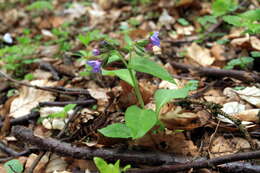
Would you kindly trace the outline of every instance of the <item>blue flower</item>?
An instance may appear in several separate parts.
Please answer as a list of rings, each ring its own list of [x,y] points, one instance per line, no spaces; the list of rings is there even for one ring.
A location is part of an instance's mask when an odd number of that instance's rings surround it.
[[[150,43],[154,46],[156,46],[160,47],[160,41],[159,36],[159,32],[154,32],[152,36],[150,38]]]
[[[88,63],[87,64],[92,67],[92,72],[95,73],[99,73],[101,70],[101,66],[102,62],[98,60],[90,60],[86,62]]]
[[[96,56],[100,55],[100,50],[98,49],[93,49],[92,52],[93,55]]]

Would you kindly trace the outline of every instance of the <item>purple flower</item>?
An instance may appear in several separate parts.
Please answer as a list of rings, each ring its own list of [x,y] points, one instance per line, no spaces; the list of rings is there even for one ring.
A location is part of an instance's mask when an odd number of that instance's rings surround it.
[[[156,46],[160,47],[160,41],[159,36],[159,32],[154,32],[152,36],[150,38],[150,43],[154,46]]]
[[[98,60],[90,60],[86,62],[88,63],[87,64],[92,67],[92,72],[95,73],[99,73],[101,70],[101,66],[102,62]]]
[[[93,55],[96,56],[100,55],[100,50],[98,49],[93,49],[92,52]]]

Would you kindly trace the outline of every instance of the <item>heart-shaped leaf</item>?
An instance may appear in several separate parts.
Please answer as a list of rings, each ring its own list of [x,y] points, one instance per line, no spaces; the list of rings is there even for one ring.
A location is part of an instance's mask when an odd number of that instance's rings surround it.
[[[129,64],[129,68],[131,68],[137,71],[147,73],[159,78],[163,80],[164,80],[168,81],[172,83],[175,83],[174,79],[172,77],[163,67],[151,60],[147,58],[143,57],[135,56],[136,57],[132,57]]]
[[[190,91],[186,88],[182,88],[180,89],[172,90],[164,89],[160,89],[155,92],[155,97],[154,95],[155,99],[156,107],[156,112],[159,113],[160,109],[167,103],[173,99],[182,98],[184,98],[188,96],[188,91]]]
[[[114,123],[116,124],[112,124],[104,128],[97,130],[105,136],[107,137],[118,138],[130,138],[131,136],[131,132],[130,128],[129,128],[124,124],[118,123]]]
[[[116,76],[120,78],[122,80],[123,80],[132,86],[134,86],[134,84],[130,75],[129,71],[127,69],[113,70],[110,71],[102,69],[102,73],[103,75]]]
[[[135,105],[131,106],[126,110],[125,116],[125,119],[127,127],[131,129],[131,137],[134,139],[142,137],[155,125],[157,121],[157,117],[155,112],[152,110],[141,109]]]

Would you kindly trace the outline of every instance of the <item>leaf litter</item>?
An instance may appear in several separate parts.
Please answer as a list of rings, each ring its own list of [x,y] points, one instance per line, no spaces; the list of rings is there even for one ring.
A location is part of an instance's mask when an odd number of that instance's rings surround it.
[[[239,63],[233,66],[233,70],[241,71],[253,75],[259,75],[259,57],[252,57],[252,52],[260,52],[260,37],[252,31],[258,31],[259,18],[245,28],[227,24],[219,17],[214,16],[211,2],[201,2],[190,0],[184,0],[171,2],[163,0],[155,1],[134,1],[118,0],[108,1],[100,0],[93,2],[86,1],[70,2],[55,0],[50,3],[54,10],[45,9],[29,11],[27,7],[31,2],[4,1],[5,6],[0,6],[0,36],[0,55],[8,53],[17,58],[18,52],[8,52],[2,49],[22,44],[24,47],[27,43],[38,46],[36,53],[37,61],[25,63],[21,71],[15,65],[24,61],[25,57],[13,61],[10,57],[0,58],[0,67],[2,72],[14,78],[30,84],[63,91],[63,94],[28,87],[12,81],[0,88],[0,114],[1,140],[10,148],[19,151],[26,149],[8,139],[13,135],[9,133],[12,125],[12,120],[21,118],[33,111],[40,111],[39,120],[28,120],[26,125],[33,129],[36,136],[60,138],[56,136],[65,129],[62,135],[64,141],[77,146],[93,148],[117,148],[127,150],[135,149],[165,152],[195,159],[201,157],[213,158],[243,151],[249,151],[252,147],[250,141],[241,134],[234,122],[220,114],[213,115],[211,108],[206,109],[201,105],[213,102],[222,106],[221,111],[241,121],[252,137],[254,142],[259,145],[259,118],[260,94],[259,83],[234,79],[229,73],[224,77],[218,78],[218,73],[211,77],[206,74],[199,74],[193,71],[189,73],[181,68],[172,67],[170,62],[175,61],[186,65],[222,69],[232,60],[240,58]],[[160,31],[161,47],[156,47],[151,50],[155,53],[156,65],[150,64],[155,68],[163,67],[171,73],[169,77],[165,71],[156,75],[156,70],[151,72],[143,67],[141,71],[149,74],[137,72],[137,76],[145,107],[156,112],[156,101],[153,97],[157,89],[173,90],[185,88],[189,80],[194,79],[198,81],[198,86],[188,92],[189,96],[183,99],[179,97],[164,103],[161,107],[159,119],[162,124],[157,124],[150,130],[145,127],[145,134],[134,134],[142,138],[136,139],[130,139],[108,138],[99,133],[99,129],[115,123],[125,124],[124,113],[127,107],[138,103],[133,87],[129,83],[122,81],[120,77],[103,76],[99,74],[90,74],[82,76],[86,68],[85,60],[90,57],[91,50],[98,47],[100,41],[109,36],[120,41],[119,47],[123,49],[125,35],[128,34],[130,39],[135,40],[147,39],[153,31]],[[70,173],[78,171],[97,171],[92,161],[60,156],[52,152],[46,152],[34,168],[34,172],[59,172]],[[65,118],[45,118],[52,114],[63,111],[64,106],[89,99],[97,100],[95,104],[83,105],[78,104],[74,109],[69,111]],[[23,165],[26,172],[30,168],[40,154],[38,150],[27,155],[16,156]],[[98,30],[86,48],[82,45],[78,36],[83,35],[94,30]],[[240,9],[244,12],[250,9],[257,9],[259,4],[251,1]],[[118,70],[122,65],[116,61],[109,65],[104,70]],[[143,127],[144,123],[137,121],[135,128],[130,125],[132,132]],[[40,69],[40,61],[48,62],[51,66],[46,69]],[[250,57],[254,59],[252,64],[246,64],[240,59]],[[187,101],[194,98],[202,104],[198,106]],[[204,168],[208,172],[221,172],[214,168]],[[24,79],[26,73],[31,73],[32,79]],[[154,73],[157,77],[163,74],[163,81],[153,77]],[[42,107],[38,105],[44,102],[49,102],[48,106]],[[17,95],[11,95],[14,88],[18,91]],[[9,157],[4,153],[0,152],[2,158]],[[146,164],[135,164],[142,169]],[[2,164],[0,164],[0,171],[5,172]],[[205,23],[201,24],[199,18],[203,18]],[[77,94],[66,94],[77,90]],[[62,107],[56,105],[66,102]],[[175,84],[170,81],[175,77]],[[238,11],[228,11],[225,15],[230,13]],[[194,169],[186,172],[197,172]],[[135,64],[130,64],[134,70]],[[24,141],[15,141],[21,143]]]

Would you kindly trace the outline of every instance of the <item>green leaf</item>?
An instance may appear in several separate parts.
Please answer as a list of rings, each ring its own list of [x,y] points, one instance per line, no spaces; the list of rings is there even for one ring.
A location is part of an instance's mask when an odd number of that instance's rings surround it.
[[[260,56],[260,52],[258,51],[254,51],[250,52],[252,57],[257,58],[259,58]]]
[[[226,66],[225,65],[224,69],[232,69],[236,66],[238,66],[243,69],[247,67],[249,65],[253,63],[254,59],[255,58],[249,57],[242,57],[240,58],[232,59],[232,60],[228,62]]]
[[[99,157],[94,157],[94,162],[97,167],[101,173],[106,173],[107,171],[108,165],[106,161]]]
[[[184,26],[187,26],[191,24],[184,18],[180,18],[176,21],[178,21],[178,23]]]
[[[20,162],[20,161],[16,159],[12,159],[14,160],[11,160],[5,163],[4,166],[4,167],[7,172],[8,173],[22,173],[23,171],[23,166]]]
[[[241,26],[243,26],[243,19],[241,17],[232,15],[226,15],[228,16],[223,16],[223,20],[228,23],[232,25],[240,27]]]
[[[119,123],[115,123],[115,124],[108,125],[107,127],[100,129],[98,131],[103,134],[103,135],[107,137],[118,138],[130,138],[131,136],[131,130],[124,124]]]
[[[239,15],[241,17],[249,21],[254,22],[255,21],[259,21],[260,19],[260,9],[255,9],[257,10],[250,10],[243,13]]]
[[[236,0],[215,0],[212,5],[213,15],[215,16],[219,16],[229,13],[227,12],[231,12],[235,10],[237,10],[235,9],[239,6],[238,5]]]
[[[67,114],[67,113],[63,111],[61,112],[53,113],[48,115],[46,118],[66,118]]]
[[[189,91],[196,90],[198,87],[199,81],[197,80],[192,80],[188,81],[188,82],[185,86],[185,88]]]
[[[157,117],[156,113],[152,110],[141,109],[135,105],[129,107],[128,108],[125,113],[125,119],[127,127],[129,127],[131,130],[131,137],[134,139],[142,137],[155,125],[157,121]]]
[[[186,88],[182,88],[180,89],[172,90],[164,89],[160,89],[155,92],[155,97],[154,95],[155,99],[156,107],[156,112],[159,113],[161,108],[167,103],[173,99],[182,98],[186,98],[188,95],[188,91],[190,91]]]
[[[131,68],[137,71],[147,73],[159,78],[163,80],[170,81],[168,82],[174,83],[176,83],[175,82],[171,75],[161,66],[153,61],[149,59],[148,58],[135,56],[136,57],[132,57],[129,64],[129,68]]]
[[[210,15],[206,15],[202,17],[200,17],[198,18],[198,22],[202,25],[204,26],[205,25],[208,23],[216,24],[217,22],[217,20],[215,16]]]
[[[35,2],[34,2],[30,5],[25,8],[28,10],[36,10],[40,11],[45,10],[53,10],[54,7],[53,6],[50,2],[46,1],[37,1]]]
[[[67,113],[71,110],[73,110],[76,106],[76,104],[69,104],[67,105],[63,108],[66,113]]]
[[[130,74],[128,70],[127,69],[113,70],[110,71],[102,69],[102,75],[115,76],[119,77],[120,79],[125,81],[132,86],[134,86],[134,82],[133,82]]]

